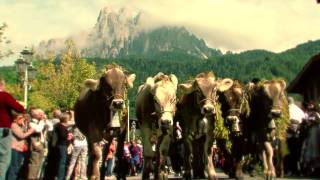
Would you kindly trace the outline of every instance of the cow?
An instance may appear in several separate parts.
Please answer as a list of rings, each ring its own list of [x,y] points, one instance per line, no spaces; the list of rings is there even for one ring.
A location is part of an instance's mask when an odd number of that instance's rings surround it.
[[[251,145],[247,147],[258,147],[254,150],[257,150],[261,156],[263,161],[263,167],[265,176],[267,180],[276,178],[275,168],[273,164],[273,148],[271,144],[272,141],[279,132],[285,132],[285,127],[286,119],[288,111],[288,105],[286,101],[286,96],[285,92],[286,84],[284,80],[275,79],[271,80],[266,80],[254,83],[249,83],[248,94],[248,98],[249,104],[251,111],[247,121],[244,122],[244,131],[248,133],[247,137]],[[278,130],[277,125],[281,125]]]
[[[195,79],[189,82],[178,85],[178,89],[183,93],[177,105],[177,111],[175,121],[179,121],[181,125],[185,147],[184,178],[187,179],[192,179],[191,168],[193,168],[193,178],[204,178],[204,174],[205,164],[207,164],[208,174],[208,179],[217,179],[212,159],[212,147],[214,139],[214,125],[216,118],[217,110],[217,92],[221,92],[225,91],[231,87],[234,82],[230,79],[217,80],[215,76],[211,71],[207,73],[201,73],[196,76]]]
[[[224,119],[226,125],[230,132],[229,137],[232,145],[231,147],[231,151],[228,151],[226,147],[220,147],[223,152],[224,152],[224,156],[226,160],[225,165],[225,170],[230,177],[238,179],[243,179],[244,177],[242,169],[242,165],[241,161],[245,152],[245,138],[243,130],[243,121],[247,120],[250,114],[250,109],[246,92],[246,88],[239,80],[234,80],[232,86],[227,90],[223,92],[218,93],[219,97],[219,101],[221,105],[222,116]]]
[[[121,138],[119,138],[119,149],[121,149],[121,141],[126,131],[127,126],[126,122],[127,114],[127,108],[125,103],[127,99],[127,90],[132,87],[135,79],[135,74],[126,75],[121,67],[117,65],[108,65],[105,71],[100,78],[99,82],[95,80],[87,80],[85,83],[87,87],[80,95],[74,106],[75,120],[76,125],[87,138],[89,144],[89,148],[91,149],[93,156],[92,166],[90,179],[95,180],[100,179],[99,162],[102,158],[102,150],[100,144],[102,141],[107,142],[111,142],[115,132],[122,134]],[[122,154],[118,153],[118,160],[121,159]],[[116,119],[115,123],[112,119]],[[104,177],[100,178],[104,180]]]
[[[176,110],[176,95],[178,80],[174,74],[166,75],[160,72],[153,77],[149,77],[144,84],[139,87],[138,93],[136,99],[136,115],[140,126],[142,138],[144,162],[143,168],[142,179],[150,179],[149,175],[152,169],[152,161],[156,156],[157,165],[154,172],[155,179],[167,179],[167,175],[165,171],[166,156],[168,155],[169,147],[174,115]]]

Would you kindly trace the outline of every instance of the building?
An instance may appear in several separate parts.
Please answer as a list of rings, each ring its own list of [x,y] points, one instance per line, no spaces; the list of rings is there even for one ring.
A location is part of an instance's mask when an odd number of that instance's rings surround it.
[[[304,98],[304,102],[308,102],[311,100],[318,102],[319,102],[320,98],[320,54],[317,54],[311,58],[299,73],[295,79],[291,82],[287,89],[288,93],[295,93],[299,94]]]

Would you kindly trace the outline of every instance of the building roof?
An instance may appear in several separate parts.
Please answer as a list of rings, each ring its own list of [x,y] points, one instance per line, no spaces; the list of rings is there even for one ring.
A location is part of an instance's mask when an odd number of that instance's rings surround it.
[[[306,85],[311,83],[316,79],[314,78],[320,75],[320,53],[311,58],[305,65],[303,68],[296,77],[289,85],[287,89],[287,90],[289,93],[293,93],[304,94],[304,93],[307,89],[306,90]]]

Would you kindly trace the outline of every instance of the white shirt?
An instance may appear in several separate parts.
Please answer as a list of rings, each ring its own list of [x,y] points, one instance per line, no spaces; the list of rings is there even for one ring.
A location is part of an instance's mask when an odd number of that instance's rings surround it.
[[[36,119],[32,119],[30,123],[30,127],[36,130],[35,131],[35,132],[40,133],[43,131],[45,124],[45,122],[43,121],[38,122],[40,121]]]
[[[86,146],[87,146],[87,140],[86,139],[82,140],[74,139],[73,144],[75,147]]]
[[[296,104],[292,103],[293,104],[289,104],[289,115],[290,119],[292,119],[297,120],[300,124],[302,121],[304,117],[305,119],[305,114],[302,109],[299,108]]]

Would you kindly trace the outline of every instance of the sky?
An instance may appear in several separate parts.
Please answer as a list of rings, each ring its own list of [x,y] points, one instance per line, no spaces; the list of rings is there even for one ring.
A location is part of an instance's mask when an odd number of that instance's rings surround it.
[[[0,0],[0,22],[6,22],[9,26],[5,33],[12,42],[8,48],[13,49],[16,53],[5,60],[0,61],[0,65],[4,65],[13,64],[19,55],[19,52],[25,47],[37,46],[41,40],[47,40],[51,38],[61,38],[71,36],[82,31],[86,31],[93,27],[96,22],[99,12],[104,6],[116,10],[124,7],[133,12],[141,11],[146,17],[143,22],[144,28],[152,28],[164,25],[171,25],[184,26],[190,31],[197,36],[204,39],[209,47],[220,49],[224,52],[228,50],[238,52],[255,49],[264,49],[275,52],[280,52],[307,41],[320,39],[320,4],[316,4],[316,0]],[[4,49],[8,47],[4,47],[0,43],[0,48]]]

